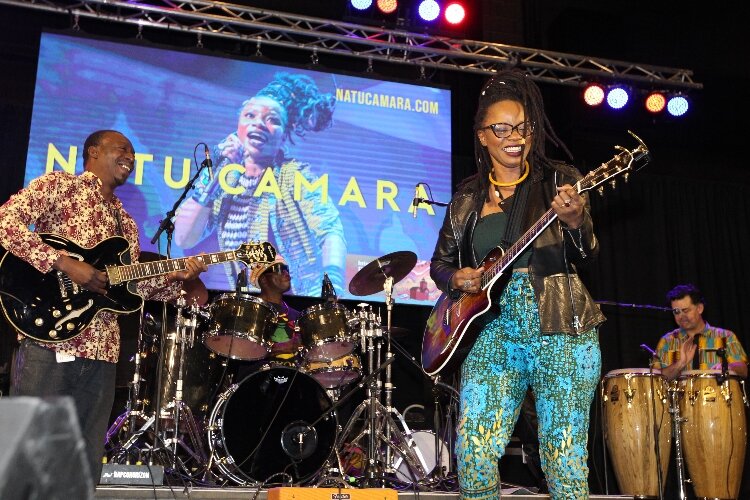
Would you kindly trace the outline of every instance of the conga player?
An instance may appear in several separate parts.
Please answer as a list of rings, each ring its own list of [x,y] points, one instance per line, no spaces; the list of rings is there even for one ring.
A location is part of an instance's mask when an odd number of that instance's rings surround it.
[[[673,380],[686,370],[722,369],[721,348],[725,354],[728,370],[743,378],[747,378],[748,368],[748,358],[740,342],[732,331],[709,325],[702,317],[705,305],[701,292],[694,284],[683,284],[675,287],[667,293],[666,297],[670,304],[676,322],[679,327],[661,337],[656,349],[658,358],[654,363],[654,368],[660,368],[666,379]]]

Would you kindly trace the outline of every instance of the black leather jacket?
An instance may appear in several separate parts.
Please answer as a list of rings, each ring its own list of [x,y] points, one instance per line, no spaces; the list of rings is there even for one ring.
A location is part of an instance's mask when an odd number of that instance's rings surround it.
[[[585,195],[586,203],[583,226],[575,230],[564,229],[558,219],[544,230],[533,243],[529,264],[529,273],[537,301],[540,317],[541,331],[546,334],[559,333],[580,334],[602,323],[605,318],[589,294],[576,272],[576,267],[585,264],[598,254],[599,246],[593,231],[593,225],[589,210],[588,199]],[[472,245],[474,231],[485,197],[479,190],[478,177],[472,177],[462,184],[451,200],[442,226],[431,262],[431,277],[442,291],[457,297],[460,291],[450,289],[450,279],[456,271],[465,267],[478,267],[483,257],[475,255]],[[568,183],[574,185],[581,176],[575,168],[562,164],[556,164],[533,174],[524,221],[524,228],[528,228],[547,211],[556,193],[556,187]]]

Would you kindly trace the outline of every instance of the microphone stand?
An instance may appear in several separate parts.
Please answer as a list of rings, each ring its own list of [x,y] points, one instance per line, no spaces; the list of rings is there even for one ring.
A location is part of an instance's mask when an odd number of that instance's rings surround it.
[[[721,374],[717,379],[718,385],[723,385],[725,381],[727,381],[729,376],[728,361],[725,348],[723,347],[716,349],[717,354],[721,359]]]
[[[150,242],[152,245],[156,243],[162,232],[167,231],[168,239],[168,251],[171,244],[171,239],[174,228],[173,220],[177,209],[187,196],[188,192],[193,189],[195,182],[204,168],[208,168],[209,162],[205,159],[197,170],[195,175],[189,180],[180,196],[169,211],[165,214],[165,218],[161,220],[157,231],[152,238]],[[169,257],[169,250],[167,254]]]

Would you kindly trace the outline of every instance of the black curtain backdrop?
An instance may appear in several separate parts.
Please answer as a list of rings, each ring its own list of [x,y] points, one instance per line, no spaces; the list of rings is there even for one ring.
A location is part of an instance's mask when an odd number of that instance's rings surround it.
[[[616,116],[583,108],[578,89],[546,85],[542,88],[551,122],[577,158],[575,164],[585,173],[612,157],[615,143],[631,148],[635,144],[624,131],[632,127],[651,148],[654,161],[627,181],[618,180],[614,188],[606,187],[603,196],[591,193],[595,229],[602,249],[597,261],[581,272],[584,280],[608,319],[600,331],[604,375],[612,369],[646,367],[648,356],[638,347],[642,342],[654,347],[662,334],[675,327],[671,313],[666,308],[665,293],[677,283],[692,282],[700,287],[707,300],[705,317],[710,323],[734,330],[745,347],[749,348],[750,322],[747,315],[750,292],[750,268],[747,263],[750,234],[747,221],[750,210],[750,176],[747,169],[744,115],[748,101],[733,102],[735,94],[750,85],[748,69],[718,62],[720,53],[728,54],[720,36],[707,36],[700,42],[717,46],[715,58],[707,48],[684,58],[692,61],[686,66],[710,68],[697,76],[707,87],[693,96],[691,115],[682,120],[662,120],[627,110]],[[72,21],[65,16],[0,5],[0,204],[21,187],[29,133],[40,31],[44,29],[68,29]],[[471,128],[477,94],[484,77],[466,74],[431,72],[432,81],[451,86],[453,93],[453,179],[456,183],[473,172]],[[543,46],[544,36],[536,47],[623,59],[669,65],[669,60],[659,61],[660,47],[673,47],[676,42],[640,37],[637,44],[627,44],[622,53],[601,44],[573,46],[576,39],[559,30],[602,31],[601,40],[618,40],[617,26],[591,24],[577,27],[567,22],[555,24],[557,31],[550,31],[547,42],[560,41],[561,45]],[[401,411],[414,403],[432,407],[432,385],[410,359],[399,354],[393,366],[394,406]],[[430,308],[395,304],[392,324],[410,331],[396,340],[418,361],[422,334]],[[592,410],[592,492],[605,491],[598,395]],[[100,36],[134,39],[135,28],[81,19],[82,30]],[[0,392],[7,389],[6,375],[16,337],[0,323]],[[194,38],[180,33],[146,31],[144,42],[184,48],[195,46]],[[241,57],[254,53],[255,47],[236,46],[233,42],[203,39],[209,53]],[[132,321],[123,330],[122,381],[132,379],[132,364],[127,361],[137,333]],[[309,62],[309,53],[267,48],[263,53],[274,61],[302,64]],[[321,63],[332,69],[365,72],[366,62],[320,56]],[[385,76],[417,81],[418,71],[410,66],[375,67]],[[315,299],[291,297],[290,304],[300,310],[318,303]],[[750,485],[745,484],[740,498],[750,498]],[[722,34],[742,33],[722,24]],[[609,475],[610,492],[616,492],[614,476]],[[630,28],[636,23],[623,20],[620,29]],[[344,301],[352,311],[359,301]],[[422,427],[431,428],[431,416]],[[385,319],[383,304],[376,304]]]

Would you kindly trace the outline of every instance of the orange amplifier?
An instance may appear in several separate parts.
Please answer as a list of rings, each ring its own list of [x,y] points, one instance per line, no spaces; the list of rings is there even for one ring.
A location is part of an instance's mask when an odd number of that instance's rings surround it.
[[[340,488],[291,487],[277,487],[268,490],[268,500],[398,500],[398,493],[395,489],[383,488],[364,488],[360,489]]]

